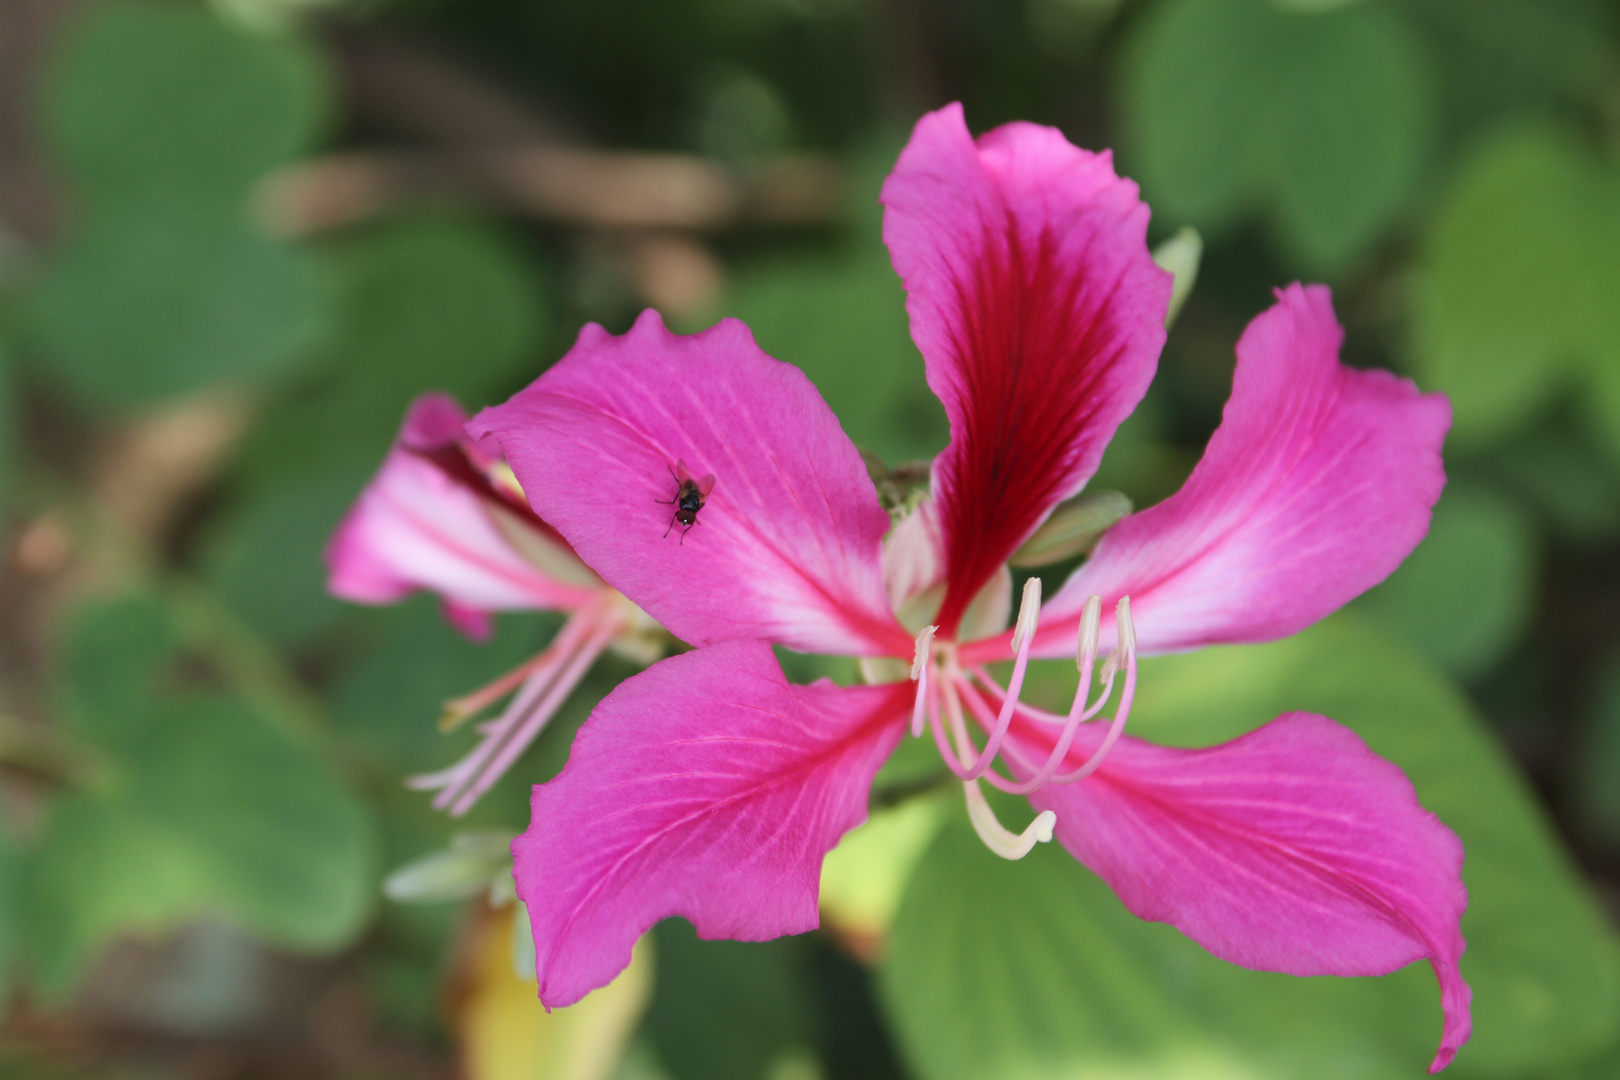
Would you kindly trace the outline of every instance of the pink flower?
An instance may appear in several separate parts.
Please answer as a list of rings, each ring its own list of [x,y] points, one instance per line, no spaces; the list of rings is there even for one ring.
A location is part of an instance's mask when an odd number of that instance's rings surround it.
[[[1156,368],[1170,283],[1144,246],[1148,211],[1108,157],[1073,148],[1056,130],[1014,123],[973,141],[955,105],[923,118],[884,189],[885,238],[907,289],[913,335],[951,422],[952,441],[933,466],[932,499],[892,530],[857,451],[805,376],[759,351],[744,325],[728,320],[692,338],[671,335],[650,311],[622,338],[589,325],[564,360],[509,402],[479,414],[468,430],[497,440],[534,503],[599,574],[697,649],[661,662],[614,690],[581,729],[564,772],[533,792],[531,828],[513,844],[519,893],[530,907],[542,1001],[569,1005],[625,967],[635,938],[660,918],[681,914],[706,938],[765,939],[815,928],[820,860],[862,819],[870,780],[905,732],[930,730],[986,845],[1012,859],[1053,835],[1143,918],[1169,922],[1218,956],[1254,968],[1303,974],[1373,975],[1427,958],[1439,977],[1446,1026],[1434,1070],[1445,1066],[1470,1034],[1469,991],[1460,974],[1463,852],[1455,836],[1420,806],[1406,777],[1329,718],[1294,712],[1222,747],[1169,750],[1124,736],[1141,654],[1284,637],[1321,618],[1389,574],[1425,534],[1444,479],[1438,451],[1450,421],[1448,403],[1384,372],[1350,370],[1337,361],[1341,336],[1326,289],[1291,286],[1244,333],[1225,419],[1185,488],[1163,504],[1123,519],[1043,609],[1032,580],[1011,633],[1009,556],[1092,475],[1115,428],[1140,400]],[[909,664],[912,679],[858,687],[787,684],[770,644]],[[1066,716],[1017,703],[1030,656],[1076,656],[1082,689]],[[665,537],[675,461],[717,478],[684,545]],[[1001,826],[981,792],[980,781],[1027,795],[1038,816],[1021,834]],[[984,667],[1010,658],[1015,664],[1005,688]],[[1091,724],[1119,683],[1112,722]]]
[[[558,610],[571,615],[547,650],[485,687],[447,703],[443,726],[456,726],[516,691],[500,717],[481,726],[482,740],[468,756],[444,771],[411,779],[411,786],[439,792],[433,804],[459,817],[469,810],[535,739],[600,653],[612,643],[638,644],[654,624],[581,562],[567,542],[533,513],[505,463],[480,449],[464,436],[465,412],[448,395],[428,394],[411,404],[395,445],[327,545],[328,589],[339,597],[365,604],[391,604],[422,588],[439,594],[447,619],[468,636],[481,641],[491,634],[490,612],[505,610]]]

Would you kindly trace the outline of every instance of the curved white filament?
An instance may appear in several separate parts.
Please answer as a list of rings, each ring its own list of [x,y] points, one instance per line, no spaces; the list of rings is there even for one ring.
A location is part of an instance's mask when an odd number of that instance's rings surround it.
[[[995,758],[1008,731],[1017,706],[1027,670],[1030,648],[1038,622],[1041,597],[1041,583],[1039,578],[1032,577],[1025,583],[1012,641],[1016,655],[1014,667],[1000,711],[983,749],[967,770],[964,779],[975,779],[986,772]]]
[[[1056,815],[1050,810],[1043,811],[1020,833],[1014,833],[1004,827],[995,816],[976,780],[968,780],[963,785],[969,818],[978,836],[992,852],[1005,859],[1014,860],[1023,858],[1039,842],[1049,842],[1053,837]]]

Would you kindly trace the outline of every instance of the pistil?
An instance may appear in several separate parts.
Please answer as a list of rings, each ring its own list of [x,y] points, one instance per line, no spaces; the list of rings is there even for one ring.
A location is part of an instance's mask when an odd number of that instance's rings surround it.
[[[969,818],[980,838],[992,852],[1008,860],[1020,860],[1038,843],[1051,842],[1057,815],[1051,810],[1042,811],[1021,833],[1013,833],[1000,824],[976,780],[964,782],[964,788]]]
[[[1021,833],[1013,833],[998,822],[978,783],[981,778],[1010,794],[1027,795],[1049,784],[1072,784],[1090,775],[1101,766],[1123,733],[1134,701],[1137,674],[1135,633],[1128,596],[1121,598],[1116,609],[1117,645],[1099,672],[1103,684],[1094,703],[1090,698],[1100,636],[1101,597],[1090,596],[1083,610],[1076,659],[1080,678],[1075,698],[1065,717],[1035,711],[1019,702],[1039,615],[1041,586],[1033,577],[1026,585],[1011,642],[1015,655],[1012,675],[1005,691],[980,666],[971,667],[971,676],[960,667],[954,642],[935,645],[935,627],[927,627],[918,635],[911,676],[918,684],[911,724],[912,736],[920,736],[924,727],[931,727],[936,745],[947,767],[962,781],[970,818],[981,840],[995,853],[1009,859],[1021,858],[1038,842],[1050,841],[1055,816],[1045,811]],[[1016,711],[1048,723],[1062,723],[1062,728],[1044,762],[1037,769],[1005,743]],[[1065,773],[1057,771],[1069,754],[1081,724],[1096,717],[1111,698],[1119,672],[1125,676],[1114,715],[1104,739],[1081,765]],[[1031,773],[1020,782],[1000,775],[992,768],[995,757],[1010,752],[1017,768]],[[982,750],[974,745],[964,715],[964,702],[988,737]],[[973,685],[974,678],[1000,698],[1000,708],[993,710]],[[930,678],[937,650],[942,671],[937,683]]]

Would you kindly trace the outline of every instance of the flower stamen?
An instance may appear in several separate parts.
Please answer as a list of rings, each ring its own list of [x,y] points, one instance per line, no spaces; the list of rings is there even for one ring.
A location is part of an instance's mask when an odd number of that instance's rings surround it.
[[[1081,723],[1095,715],[1104,705],[1112,691],[1113,679],[1109,677],[1095,706],[1086,706],[1089,698],[1100,632],[1100,597],[1094,595],[1088,598],[1084,607],[1076,661],[1080,676],[1077,692],[1064,726],[1045,763],[1028,779],[1010,789],[1014,794],[1027,794],[1040,788],[1053,779],[1067,754]]]
[[[911,679],[918,683],[911,722],[911,733],[914,738],[922,735],[929,698],[929,686],[928,675],[932,657],[932,644],[937,627],[931,625],[923,628],[916,638],[914,662],[911,671]]]
[[[1057,815],[1051,810],[1041,811],[1021,833],[1013,833],[1000,823],[975,779],[963,784],[969,818],[978,836],[993,853],[1005,859],[1016,860],[1023,858],[1039,842],[1051,842]]]
[[[527,680],[499,717],[478,727],[483,739],[469,755],[445,770],[409,778],[406,785],[415,790],[438,790],[432,805],[457,817],[464,815],[509,768],[542,731],[595,660],[624,628],[624,615],[611,604],[586,606],[569,619],[550,647],[527,668]]]
[[[972,763],[963,779],[976,779],[989,769],[1009,729],[1026,676],[1030,649],[1038,622],[1041,599],[1041,580],[1033,576],[1026,582],[1023,590],[1019,612],[1011,641],[1016,655],[1013,672],[996,721],[978,758]]]
[[[1061,784],[1073,783],[1093,773],[1103,762],[1122,734],[1132,707],[1137,676],[1136,641],[1128,597],[1121,597],[1116,612],[1118,645],[1103,667],[1111,687],[1114,672],[1122,668],[1125,672],[1125,680],[1113,720],[1103,741],[1082,766],[1070,772],[1051,777],[1051,782]]]
[[[445,701],[438,724],[441,733],[449,733],[519,687],[540,669],[554,662],[553,654],[545,650],[482,687],[463,695]]]

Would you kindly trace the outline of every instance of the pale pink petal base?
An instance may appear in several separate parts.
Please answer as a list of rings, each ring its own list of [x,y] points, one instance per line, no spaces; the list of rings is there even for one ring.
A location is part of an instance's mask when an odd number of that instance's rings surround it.
[[[1428,958],[1439,979],[1445,1021],[1441,1044],[1430,1071],[1442,1069],[1471,1035],[1470,991],[1457,966],[1465,947],[1459,926],[1467,899],[1461,876],[1464,849],[1453,833],[1421,806],[1401,769],[1372,753],[1357,735],[1324,716],[1291,713],[1242,738],[1210,749],[1168,749],[1127,737],[1120,740],[1100,770],[1076,784],[1047,786],[1029,797],[1034,807],[1057,814],[1056,836],[1072,854],[1106,881],[1136,916],[1172,924],[1215,955],[1248,968],[1302,975],[1377,976]],[[1046,758],[1055,730],[1025,720],[1009,741],[1016,772],[1027,776]],[[1089,724],[1068,754],[1070,763],[1083,762],[1106,734]]]
[[[459,439],[461,411],[454,401],[442,395],[427,395],[414,403],[403,424],[401,437],[327,546],[328,588],[336,596],[359,603],[387,605],[423,588],[439,594],[446,602],[446,613],[457,627],[475,637],[488,633],[487,612],[503,610],[570,609],[588,600],[597,591],[553,580],[525,559],[494,523],[480,497],[456,481],[418,451]]]
[[[909,637],[894,620],[884,596],[879,549],[889,524],[862,459],[804,373],[761,352],[744,324],[729,319],[698,335],[676,336],[649,309],[622,338],[589,324],[567,357],[506,404],[482,411],[468,428],[477,437],[495,436],[536,511],[558,530],[593,569],[681,639],[697,645],[742,638],[772,640],[804,651],[875,655],[910,649]],[[690,530],[675,521],[679,461],[695,476],[714,474],[714,485]]]
[[[637,937],[665,916],[684,915],[703,937],[757,941],[816,928],[821,861],[842,835],[865,819],[868,786],[902,733],[910,703],[909,685],[841,688],[824,681],[808,687],[788,685],[768,643],[743,641],[711,646],[662,661],[620,685],[599,705],[576,738],[568,764],[558,778],[533,790],[531,828],[512,843],[518,892],[528,907],[535,940],[539,995],[548,1008],[568,1005],[606,983],[628,964]]]
[[[1105,614],[1123,594],[1131,597],[1140,651],[1145,654],[1186,650],[1213,644],[1269,641],[1289,635],[1326,616],[1391,573],[1427,533],[1432,508],[1446,482],[1439,451],[1452,417],[1448,401],[1387,372],[1349,369],[1337,359],[1342,337],[1326,287],[1294,285],[1279,291],[1276,305],[1253,321],[1239,343],[1233,390],[1222,421],[1197,468],[1178,494],[1117,524],[1043,611],[1035,653],[1057,657],[1073,653],[1081,610],[1088,595],[1101,595]],[[1113,644],[1112,616],[1104,616],[1103,649]]]
[[[942,634],[949,636],[972,597],[1058,502],[1078,491],[1095,471],[1107,442],[1148,388],[1162,343],[1171,278],[1153,263],[1145,240],[1149,214],[1135,184],[1115,175],[1110,154],[1076,149],[1055,129],[1021,122],[1000,127],[973,141],[957,104],[922,117],[883,190],[884,237],[906,289],[913,336],[925,359],[928,383],[944,404],[951,425],[952,443],[937,461],[934,493],[946,542],[948,592],[939,615]]]
[[[883,567],[885,591],[892,609],[899,612],[931,590],[937,590],[944,582],[943,544],[936,506],[931,498],[926,498],[893,527],[883,543]]]

